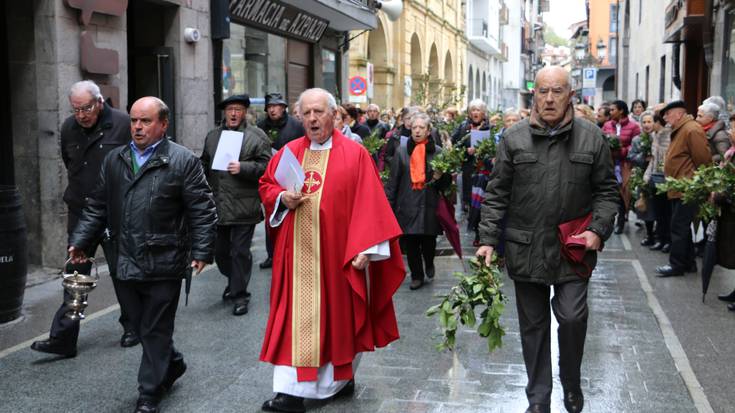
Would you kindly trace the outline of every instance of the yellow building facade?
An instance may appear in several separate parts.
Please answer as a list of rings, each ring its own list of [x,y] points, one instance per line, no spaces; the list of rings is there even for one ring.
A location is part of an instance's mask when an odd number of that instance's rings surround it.
[[[377,103],[381,109],[392,108],[396,110],[412,104],[427,105],[442,107],[451,104],[463,106],[467,103],[462,93],[466,87],[466,52],[468,43],[465,31],[465,14],[461,0],[404,0],[404,11],[395,23],[387,19],[384,13],[378,13],[380,22],[376,29],[356,37],[350,42],[349,57],[349,77],[362,76],[369,79],[368,66],[372,63],[373,73],[373,86],[371,96],[350,96],[350,101],[364,108],[368,103]]]

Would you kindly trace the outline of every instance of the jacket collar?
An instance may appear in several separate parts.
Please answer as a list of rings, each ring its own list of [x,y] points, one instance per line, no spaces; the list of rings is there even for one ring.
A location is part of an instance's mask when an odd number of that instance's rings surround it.
[[[574,121],[574,110],[572,105],[570,104],[565,112],[564,116],[560,123],[555,127],[549,127],[545,121],[541,117],[535,108],[531,111],[531,115],[529,119],[529,124],[533,135],[535,135],[551,137],[566,133],[572,128]]]
[[[687,123],[691,121],[695,122],[693,117],[691,116],[693,115],[685,114],[680,120],[677,124],[672,126],[671,134],[672,138],[680,128]]]

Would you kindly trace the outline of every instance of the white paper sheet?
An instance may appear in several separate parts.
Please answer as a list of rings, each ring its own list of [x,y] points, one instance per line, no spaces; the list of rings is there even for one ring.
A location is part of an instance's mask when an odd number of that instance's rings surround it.
[[[471,130],[470,133],[471,142],[471,146],[475,146],[481,141],[490,137],[490,130]]]
[[[305,180],[305,175],[303,169],[295,156],[288,147],[285,147],[274,176],[283,189],[290,191],[300,192]]]
[[[235,131],[222,131],[219,141],[212,163],[211,170],[217,170],[226,171],[228,163],[231,161],[238,161],[240,155],[244,134],[243,132]]]
[[[409,138],[408,136],[401,136],[400,139],[400,146],[403,147],[407,147],[407,145]]]

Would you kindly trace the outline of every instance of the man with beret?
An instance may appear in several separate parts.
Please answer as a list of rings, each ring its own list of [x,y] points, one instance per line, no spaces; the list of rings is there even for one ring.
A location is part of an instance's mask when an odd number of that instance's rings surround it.
[[[264,131],[270,139],[273,149],[276,151],[280,150],[286,143],[305,135],[305,131],[300,121],[286,112],[288,104],[281,93],[271,93],[265,96],[265,110],[268,116],[256,125]],[[271,268],[272,264],[273,247],[270,235],[266,230],[266,242],[268,257],[265,261],[259,264],[260,269]]]
[[[230,299],[234,301],[233,314],[238,316],[247,314],[250,294],[247,290],[252,270],[252,255],[250,251],[255,225],[264,219],[258,192],[258,182],[271,156],[270,144],[264,132],[246,122],[246,116],[250,101],[248,95],[233,95],[222,101],[217,107],[225,112],[222,125],[212,130],[207,134],[201,158],[207,179],[213,191],[218,216],[217,235],[215,246],[215,261],[220,272],[229,279],[222,296],[224,300]],[[212,163],[223,131],[235,131],[243,134],[239,158],[228,163],[226,171],[212,169]]]
[[[695,170],[701,165],[713,162],[706,134],[701,125],[697,123],[691,115],[687,114],[685,102],[678,100],[670,103],[661,110],[660,114],[671,128],[671,141],[664,160],[664,172],[665,176],[677,179],[693,176]],[[670,230],[671,234],[671,245],[669,255],[669,265],[660,266],[655,269],[659,277],[683,276],[685,272],[696,272],[695,252],[690,227],[697,211],[696,206],[685,204],[682,200],[682,194],[670,190],[667,195],[671,202],[672,213]]]

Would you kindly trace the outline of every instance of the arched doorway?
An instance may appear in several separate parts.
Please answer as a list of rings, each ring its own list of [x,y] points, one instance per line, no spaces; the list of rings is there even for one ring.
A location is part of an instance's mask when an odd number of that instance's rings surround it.
[[[378,19],[378,27],[369,33],[367,49],[367,61],[373,64],[373,74],[374,78],[373,85],[373,93],[371,101],[377,104],[382,108],[388,107],[389,98],[388,83],[386,78],[388,74],[387,65],[388,52],[385,32],[381,21]]]
[[[456,86],[454,82],[454,67],[453,67],[451,54],[448,50],[445,57],[444,68],[444,99],[446,103],[453,104],[453,97]]]
[[[410,61],[411,69],[412,87],[411,102],[416,103],[419,98],[418,94],[420,93],[420,85],[422,78],[422,53],[419,39],[416,33],[414,33],[411,38],[411,56]]]
[[[613,74],[604,80],[602,87],[602,97],[603,101],[612,101],[616,99],[615,82],[615,75]]]
[[[468,104],[474,97],[474,78],[472,65],[470,65],[468,71],[468,89],[467,87]]]
[[[430,48],[429,63],[428,69],[429,73],[428,91],[427,95],[429,104],[436,105],[438,102],[441,91],[441,84],[439,74],[439,65],[437,48],[434,42]]]

